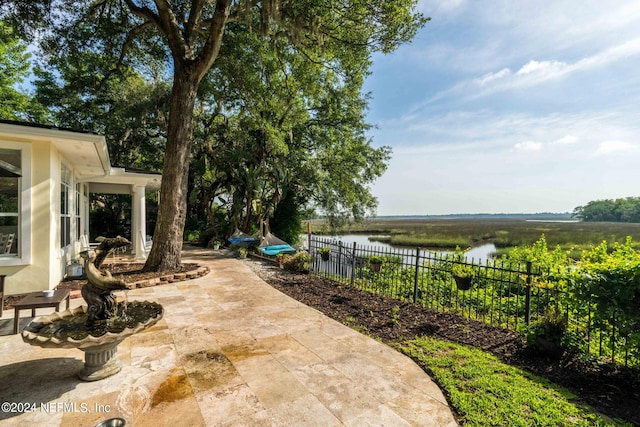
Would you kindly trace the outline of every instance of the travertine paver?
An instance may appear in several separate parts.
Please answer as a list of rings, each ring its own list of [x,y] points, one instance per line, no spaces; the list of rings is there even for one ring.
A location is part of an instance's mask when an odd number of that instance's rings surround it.
[[[455,421],[440,390],[419,367],[408,358],[385,345],[362,335],[279,292],[262,281],[240,260],[204,251],[185,252],[184,260],[193,259],[210,266],[211,272],[206,276],[188,281],[129,291],[128,300],[154,300],[164,305],[166,315],[156,326],[123,342],[119,347],[119,357],[124,366],[118,375],[96,382],[87,383],[77,380],[75,374],[82,366],[83,353],[79,350],[43,349],[26,345],[18,335],[0,336],[0,400],[12,403],[35,403],[36,410],[26,413],[0,413],[0,425],[92,426],[107,418],[124,417],[128,425],[143,426],[395,426],[455,426]],[[12,319],[5,316],[0,321],[0,334]],[[73,299],[72,306],[82,301]]]

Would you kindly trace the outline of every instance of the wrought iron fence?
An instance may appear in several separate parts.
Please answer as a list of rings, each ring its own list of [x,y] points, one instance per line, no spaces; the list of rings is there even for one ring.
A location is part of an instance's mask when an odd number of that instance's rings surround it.
[[[311,257],[310,272],[374,293],[417,304],[441,312],[454,313],[470,319],[525,333],[528,325],[545,316],[551,306],[559,308],[568,326],[568,333],[575,338],[575,345],[587,354],[593,354],[611,361],[628,365],[640,365],[637,348],[629,347],[628,337],[621,334],[614,318],[605,324],[595,321],[589,308],[586,314],[579,314],[570,307],[566,293],[558,290],[550,280],[548,272],[530,262],[519,263],[501,260],[485,260],[480,263],[456,253],[431,252],[420,249],[401,249],[362,245],[346,245],[342,242],[331,238],[308,235],[308,246]],[[464,284],[465,269],[469,278]]]

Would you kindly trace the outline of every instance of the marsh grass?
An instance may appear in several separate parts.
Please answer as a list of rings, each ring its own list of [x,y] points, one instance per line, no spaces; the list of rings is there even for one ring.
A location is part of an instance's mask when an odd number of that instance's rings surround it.
[[[502,218],[496,219],[486,218],[438,219],[424,219],[369,219],[359,223],[352,223],[339,230],[332,230],[333,234],[359,233],[386,236],[373,238],[395,246],[403,246],[452,249],[456,247],[465,248],[487,242],[493,242],[497,248],[507,248],[531,245],[544,234],[550,248],[558,246],[577,255],[583,249],[599,244],[603,241],[624,243],[627,236],[632,236],[636,249],[640,249],[640,223],[588,222],[535,222],[518,219]],[[313,227],[314,233],[321,234],[328,231],[321,221],[315,221]]]
[[[585,405],[579,404],[573,394],[559,386],[525,371],[503,363],[496,357],[478,350],[428,337],[423,337],[403,343],[400,349],[414,359],[428,371],[447,396],[450,403],[464,426],[490,426],[494,425],[515,426],[619,426],[630,425],[620,421],[603,418]]]

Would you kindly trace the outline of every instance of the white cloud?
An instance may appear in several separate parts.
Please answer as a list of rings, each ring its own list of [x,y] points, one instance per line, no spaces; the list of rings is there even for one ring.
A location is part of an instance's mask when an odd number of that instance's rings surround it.
[[[451,99],[465,100],[469,101],[497,93],[531,86],[561,78],[574,73],[581,72],[596,68],[604,68],[617,61],[623,60],[633,56],[640,55],[640,37],[615,45],[571,63],[557,60],[530,60],[522,66],[514,73],[507,67],[502,68],[498,71],[486,73],[479,77],[459,81],[452,86],[431,96],[424,102],[413,108],[415,110],[442,100]]]
[[[566,64],[562,62],[558,61],[544,61],[540,62],[535,60],[531,60],[520,69],[515,75],[530,75],[532,74],[549,76],[560,73],[566,68]]]
[[[640,68],[640,0],[620,0],[604,7],[600,0],[555,0],[542,3],[536,0],[519,0],[516,8],[512,0],[419,0],[419,9],[432,19],[410,45],[403,46],[398,54],[376,57],[375,61],[386,61],[373,72],[382,89],[371,88],[373,94],[372,111],[385,111],[374,121],[379,127],[369,132],[377,145],[393,146],[393,156],[388,171],[373,187],[380,200],[380,213],[441,213],[490,211],[503,212],[568,211],[591,200],[622,197],[638,193],[640,150],[640,77],[633,71]]]
[[[571,67],[571,71],[580,71],[595,67],[601,67],[613,62],[640,54],[640,38],[635,38],[625,42],[608,48],[593,55],[577,62]]]
[[[600,143],[595,153],[597,155],[606,155],[618,152],[626,152],[635,151],[639,148],[630,143],[624,141],[614,140],[610,140],[608,141],[604,141]]]
[[[515,144],[514,148],[519,151],[538,151],[542,149],[543,145],[542,143],[533,141],[526,141],[519,143]]]
[[[480,86],[484,86],[487,84],[500,79],[506,78],[511,75],[511,71],[507,68],[506,68],[494,73],[488,73],[481,77],[476,80]]]
[[[577,142],[578,140],[579,139],[575,136],[571,135],[567,135],[555,141],[556,144],[573,144]]]

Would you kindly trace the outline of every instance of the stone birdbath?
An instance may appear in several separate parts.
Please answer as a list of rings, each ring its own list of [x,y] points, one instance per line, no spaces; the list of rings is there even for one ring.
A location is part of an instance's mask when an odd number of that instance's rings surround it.
[[[125,282],[112,276],[108,271],[103,272],[98,268],[108,253],[116,248],[131,243],[122,237],[103,239],[95,251],[85,251],[81,253],[88,282],[80,291],[87,305],[78,307],[35,319],[22,331],[22,338],[27,344],[48,348],[76,348],[86,353],[84,367],[78,374],[79,378],[85,381],[96,381],[113,375],[120,371],[122,366],[117,356],[117,347],[125,338],[142,331],[156,324],[163,317],[163,308],[160,304],[148,301],[136,302],[118,302],[113,291],[129,289]]]

